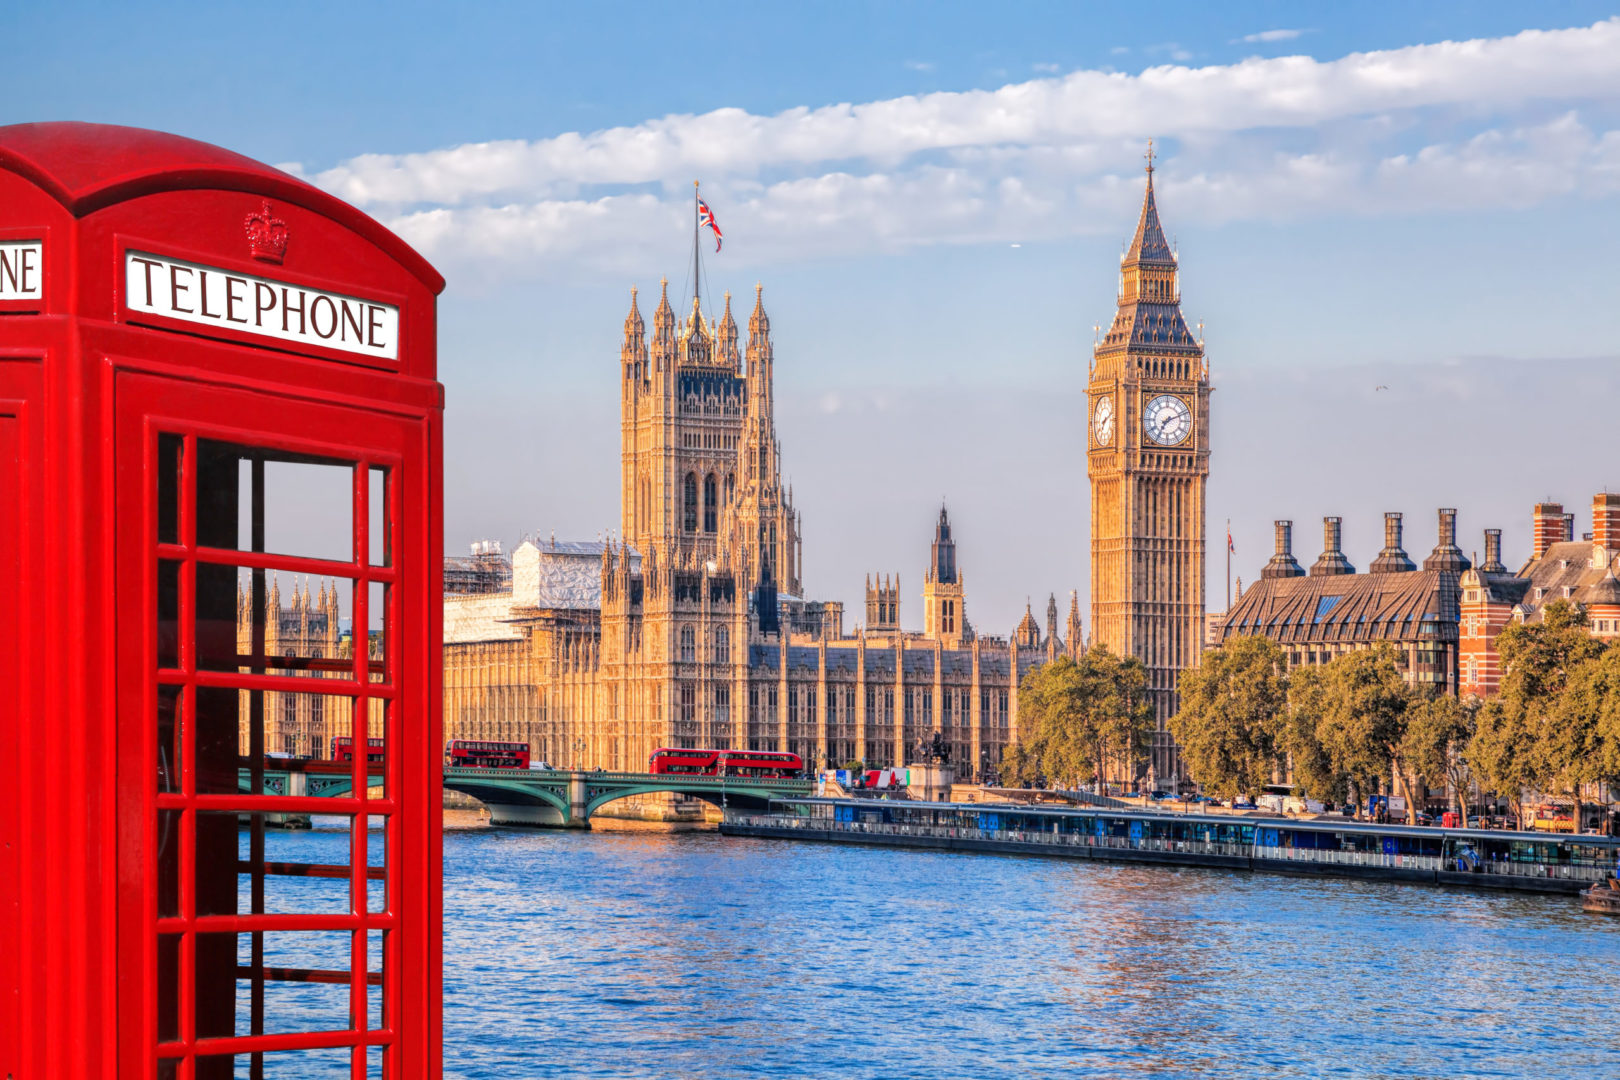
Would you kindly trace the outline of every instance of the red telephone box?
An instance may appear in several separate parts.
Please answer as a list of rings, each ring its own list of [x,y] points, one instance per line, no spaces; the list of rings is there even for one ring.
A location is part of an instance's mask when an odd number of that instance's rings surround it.
[[[85,124],[0,126],[0,641],[0,1078],[192,1078],[440,1075],[440,774],[441,386],[436,382],[435,303],[444,281],[419,254],[366,215],[297,179],[217,147],[154,132]],[[341,826],[295,839],[274,826],[313,815]],[[336,763],[330,750],[339,736],[371,750]]]

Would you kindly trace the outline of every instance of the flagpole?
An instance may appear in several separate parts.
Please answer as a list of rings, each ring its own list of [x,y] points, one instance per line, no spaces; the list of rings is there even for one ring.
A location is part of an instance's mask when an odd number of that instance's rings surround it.
[[[1230,519],[1227,519],[1227,525],[1228,541],[1226,551],[1226,610],[1229,615],[1231,609],[1231,564],[1232,542],[1230,531]]]
[[[700,234],[699,211],[699,181],[694,179],[694,300],[698,299],[700,295],[700,263],[699,240]]]

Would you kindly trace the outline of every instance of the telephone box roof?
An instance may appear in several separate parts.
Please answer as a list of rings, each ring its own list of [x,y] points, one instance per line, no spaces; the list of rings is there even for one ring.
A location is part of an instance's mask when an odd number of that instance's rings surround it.
[[[420,254],[380,223],[346,203],[300,179],[236,153],[189,138],[139,128],[77,122],[51,122],[0,126],[0,166],[24,177],[62,203],[77,218],[119,202],[159,192],[208,188],[246,192],[289,202],[325,216],[373,243],[436,293],[443,291],[444,279]]]

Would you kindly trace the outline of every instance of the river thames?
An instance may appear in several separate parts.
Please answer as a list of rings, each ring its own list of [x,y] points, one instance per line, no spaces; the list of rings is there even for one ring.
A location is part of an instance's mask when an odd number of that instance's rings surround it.
[[[447,827],[445,836],[444,1073],[460,1080],[525,1077],[1310,1077],[1595,1077],[1620,1069],[1620,919],[1583,914],[1575,897],[1437,890],[1421,886],[728,838],[709,832],[554,832]],[[343,835],[321,829],[270,836],[271,857],[318,861]]]

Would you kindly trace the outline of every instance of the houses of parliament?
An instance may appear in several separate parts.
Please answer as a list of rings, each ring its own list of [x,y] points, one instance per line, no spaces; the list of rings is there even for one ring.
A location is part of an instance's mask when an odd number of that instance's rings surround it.
[[[774,423],[774,349],[762,289],[756,288],[744,338],[728,296],[717,319],[694,297],[679,315],[664,285],[648,321],[633,290],[615,369],[621,400],[621,541],[585,543],[530,536],[508,554],[489,541],[445,562],[444,737],[527,741],[536,759],[559,766],[641,771],[658,746],[788,749],[818,767],[860,760],[870,768],[906,764],[917,743],[941,733],[961,778],[992,771],[1019,731],[1019,683],[1030,668],[1087,647],[1078,601],[1071,593],[1065,619],[1053,594],[1040,622],[1030,608],[1006,637],[979,632],[970,619],[967,567],[958,565],[950,513],[939,510],[926,567],[908,580],[921,587],[921,630],[907,630],[907,573],[869,576],[864,610],[850,629],[841,603],[812,600],[802,576],[800,513],[781,478],[783,452]],[[1204,488],[1208,470],[1208,370],[1179,310],[1176,260],[1158,220],[1151,163],[1136,233],[1122,263],[1117,315],[1090,362],[1085,442],[1091,493],[1092,640],[1143,660],[1160,725],[1174,709],[1177,673],[1196,663],[1203,625]],[[1151,758],[1159,778],[1175,773],[1174,747],[1161,735]]]

